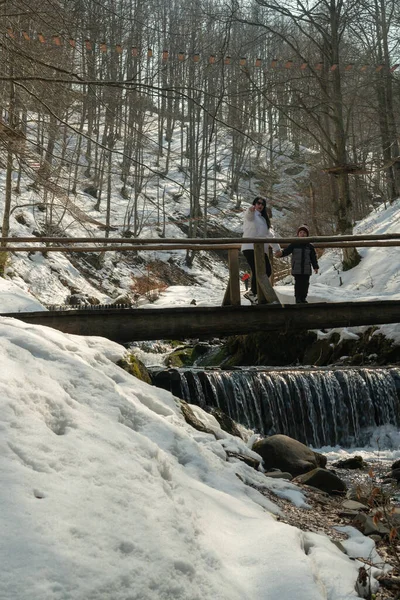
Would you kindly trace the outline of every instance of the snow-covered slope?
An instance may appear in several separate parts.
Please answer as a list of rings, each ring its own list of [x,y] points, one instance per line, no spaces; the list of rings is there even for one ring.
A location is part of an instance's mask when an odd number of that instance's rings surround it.
[[[284,480],[270,479],[241,462],[227,462],[226,449],[250,453],[244,442],[223,432],[215,425],[218,436],[201,433],[186,424],[171,394],[137,380],[114,364],[124,354],[124,348],[106,340],[65,335],[48,328],[26,325],[14,319],[0,318],[0,402],[1,408],[0,467],[2,484],[0,495],[1,561],[0,598],[10,600],[203,600],[294,600],[356,600],[355,583],[361,562],[348,559],[325,535],[304,532],[275,520],[279,508],[253,487],[272,491],[306,508],[306,499],[296,486]],[[357,556],[371,557],[370,539],[358,540]]]

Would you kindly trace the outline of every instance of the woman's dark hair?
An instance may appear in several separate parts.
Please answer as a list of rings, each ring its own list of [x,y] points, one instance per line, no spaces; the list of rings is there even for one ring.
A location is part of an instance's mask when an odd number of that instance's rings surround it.
[[[259,196],[258,196],[253,200],[252,204],[253,206],[261,201],[263,202],[263,208],[260,214],[263,216],[266,221],[268,228],[271,228],[271,222],[269,216],[267,212],[266,203],[266,198]]]

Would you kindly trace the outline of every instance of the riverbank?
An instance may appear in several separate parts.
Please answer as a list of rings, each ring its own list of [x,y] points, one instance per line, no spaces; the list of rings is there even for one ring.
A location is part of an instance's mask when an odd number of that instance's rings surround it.
[[[344,551],[343,544],[348,538],[349,527],[355,528],[355,516],[357,512],[374,518],[378,528],[388,525],[383,517],[376,518],[375,514],[392,513],[399,505],[399,489],[394,480],[384,484],[385,475],[391,467],[388,463],[379,459],[369,460],[367,469],[359,470],[335,469],[336,474],[345,481],[348,488],[347,496],[331,496],[319,490],[300,483],[296,483],[304,492],[309,509],[305,509],[297,506],[287,499],[281,498],[264,489],[260,491],[283,510],[279,520],[307,532],[324,533]],[[360,597],[378,600],[397,600],[400,596],[400,549],[398,533],[394,525],[394,518],[389,516],[389,529],[391,533],[380,535],[376,533],[370,536],[375,543],[375,548],[382,561],[382,565],[389,565],[393,568],[378,578],[380,585],[374,596],[366,594]],[[370,567],[371,561],[357,557],[359,561],[365,562],[366,568]],[[358,510],[350,509],[352,502],[359,506]],[[379,505],[378,496],[385,501],[385,505]]]

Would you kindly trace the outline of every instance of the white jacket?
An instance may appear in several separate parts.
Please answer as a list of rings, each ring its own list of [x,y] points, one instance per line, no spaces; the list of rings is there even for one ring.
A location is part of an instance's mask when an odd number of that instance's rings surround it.
[[[243,233],[243,238],[270,238],[275,237],[274,232],[268,228],[266,221],[259,211],[252,211],[249,207],[244,214]],[[279,244],[275,243],[269,244],[267,243],[264,245],[265,253],[268,253],[268,247],[271,246],[275,252],[280,250]],[[243,243],[240,250],[254,249],[254,244],[250,243]]]

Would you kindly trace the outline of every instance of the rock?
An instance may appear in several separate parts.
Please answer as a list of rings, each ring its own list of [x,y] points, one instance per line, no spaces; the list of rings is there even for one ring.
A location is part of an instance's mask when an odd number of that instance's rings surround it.
[[[364,493],[360,490],[359,486],[351,486],[346,493],[346,497],[347,499],[359,502],[364,505],[369,505],[369,497],[365,495],[362,494]]]
[[[119,366],[127,372],[139,379],[151,385],[151,378],[149,373],[147,369],[143,363],[132,354],[129,354],[117,362],[118,367]]]
[[[166,359],[165,363],[167,367],[172,367],[179,368],[185,366],[189,366],[193,364],[193,357],[192,359],[193,348],[189,346],[185,346],[177,349],[170,353]]]
[[[213,435],[215,438],[215,432],[205,426],[197,417],[187,402],[181,399],[177,399],[180,405],[181,411],[184,417],[186,422],[194,428],[199,431]]]
[[[343,460],[338,461],[332,464],[332,466],[336,468],[351,469],[365,469],[367,466],[362,457],[362,456],[357,455],[350,458]]]
[[[289,473],[287,472],[277,471],[264,472],[265,476],[277,479],[282,479],[289,480],[289,481],[293,479],[293,476]]]
[[[352,511],[356,511],[369,510],[368,506],[358,501],[352,500],[344,500],[342,503],[342,507],[345,509]]]
[[[400,469],[400,459],[396,460],[391,466],[392,471],[393,470]]]
[[[382,483],[384,484],[393,485],[397,485],[398,483],[399,482],[395,479],[388,476],[386,476],[382,478]]]
[[[331,542],[344,554],[346,554],[346,551],[342,543],[338,540],[332,540],[331,538]]]
[[[400,507],[396,506],[391,506],[390,508],[386,507],[385,508],[379,507],[373,508],[371,511],[371,516],[377,515],[381,516],[382,520],[384,520],[387,525],[391,527],[393,526],[399,529],[400,525]]]
[[[377,534],[372,534],[367,537],[371,538],[375,543],[381,542],[382,538],[383,537]]]
[[[250,456],[230,451],[226,450],[226,454],[228,458],[233,458],[243,462],[256,470],[258,470],[261,461],[259,461],[256,459]]]
[[[97,199],[98,197],[98,189],[94,186],[89,186],[84,189],[83,190],[84,193],[88,194]]]
[[[312,450],[300,442],[285,435],[277,434],[266,438],[256,441],[252,449],[262,456],[264,467],[267,471],[272,468],[276,468],[288,472],[294,476],[309,472],[318,467],[325,467],[327,460],[325,456]]]
[[[352,521],[358,514],[358,511],[352,510],[343,510],[338,512],[338,516],[342,518],[347,519]]]
[[[368,536],[372,534],[386,535],[390,533],[390,531],[382,522],[378,521],[374,521],[372,517],[363,513],[359,513],[353,520],[352,523],[355,527],[361,531],[364,535]]]
[[[113,305],[125,305],[132,306],[133,302],[131,296],[128,294],[122,294],[113,299],[111,303]]]
[[[218,408],[214,408],[210,410],[210,414],[217,420],[222,430],[235,436],[242,438],[241,433],[235,421],[220,409]]]
[[[388,475],[388,477],[391,478],[396,479],[397,483],[398,482],[400,481],[400,468],[397,468],[393,470]]]
[[[336,475],[331,471],[321,468],[316,468],[310,472],[297,476],[294,480],[294,482],[299,482],[304,484],[313,486],[331,495],[340,494],[346,492],[346,484]]]
[[[72,306],[90,306],[99,305],[100,301],[96,298],[88,295],[84,293],[80,293],[79,290],[74,292],[66,298],[66,304]]]

